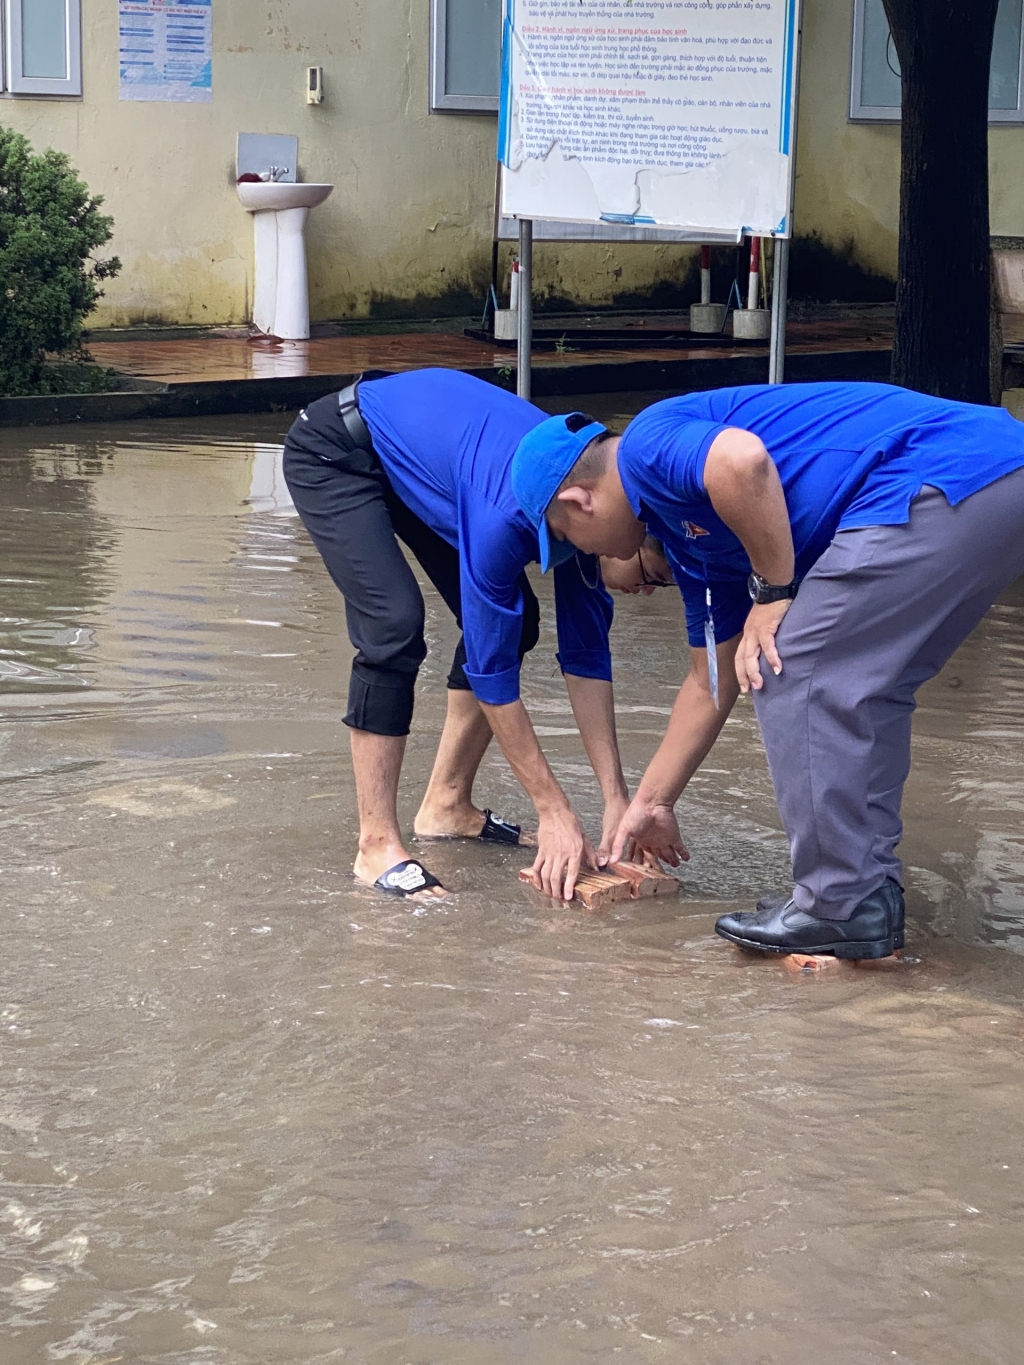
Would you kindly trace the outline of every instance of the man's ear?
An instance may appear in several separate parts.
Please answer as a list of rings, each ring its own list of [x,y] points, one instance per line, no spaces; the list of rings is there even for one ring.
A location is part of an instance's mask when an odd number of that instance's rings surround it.
[[[567,511],[577,509],[585,514],[591,514],[593,510],[593,498],[591,490],[578,486],[572,486],[557,494],[557,501],[565,506]]]

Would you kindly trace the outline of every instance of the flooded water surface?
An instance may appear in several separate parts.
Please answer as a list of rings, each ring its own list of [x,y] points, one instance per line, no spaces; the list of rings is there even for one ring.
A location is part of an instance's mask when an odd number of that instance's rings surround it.
[[[390,902],[352,884],[355,811],[343,716],[350,654],[340,600],[296,518],[283,505],[277,456],[286,417],[0,433],[0,1359],[4,1365],[132,1363],[418,1365],[587,1365],[614,1361],[692,1365],[959,1365],[1020,1359],[1024,1249],[1024,590],[1013,588],[920,699],[907,802],[908,962],[896,968],[841,968],[807,977],[737,953],[712,935],[714,917],[787,882],[788,859],[751,706],[741,703],[680,806],[691,855],[679,900],[632,903],[596,916],[546,902],[516,881],[524,852],[431,844],[429,864],[455,893],[437,908]],[[620,743],[633,784],[658,741],[687,661],[678,596],[666,592],[618,603],[614,640]],[[556,667],[549,585],[539,580],[545,635],[525,667],[524,695],[557,773],[596,833],[601,807]],[[403,779],[402,816],[410,824],[433,758],[455,626],[427,587],[429,645]],[[479,801],[528,824],[529,805],[495,749],[480,772]]]

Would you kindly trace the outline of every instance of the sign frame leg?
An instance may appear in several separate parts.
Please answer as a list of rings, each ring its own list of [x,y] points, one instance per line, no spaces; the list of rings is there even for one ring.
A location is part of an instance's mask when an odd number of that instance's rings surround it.
[[[774,252],[769,380],[769,384],[783,384],[785,372],[785,343],[788,306],[788,285],[790,238],[776,238]]]
[[[531,401],[532,387],[531,365],[533,320],[532,312],[533,220],[520,218],[519,223],[519,247],[520,279],[518,309],[517,359],[517,395],[527,401]]]

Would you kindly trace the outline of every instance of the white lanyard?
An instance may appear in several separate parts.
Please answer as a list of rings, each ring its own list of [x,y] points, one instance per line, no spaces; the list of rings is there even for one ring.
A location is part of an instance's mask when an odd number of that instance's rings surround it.
[[[705,622],[704,631],[711,694],[716,711],[719,709],[719,685],[717,651],[714,622],[712,611],[712,598],[709,584],[706,590],[707,617]]]

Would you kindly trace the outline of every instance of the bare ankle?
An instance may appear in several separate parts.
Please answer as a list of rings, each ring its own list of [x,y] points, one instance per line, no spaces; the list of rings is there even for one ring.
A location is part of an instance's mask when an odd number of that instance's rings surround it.
[[[460,812],[464,813],[474,809],[470,793],[465,791],[446,788],[441,788],[434,790],[428,790],[421,804],[420,811],[441,814]]]
[[[395,832],[386,834],[360,834],[355,869],[358,875],[362,876],[372,871],[372,880],[385,871],[410,857],[400,833]]]

